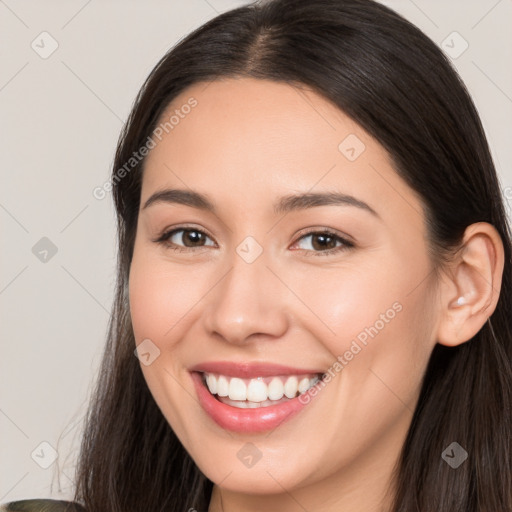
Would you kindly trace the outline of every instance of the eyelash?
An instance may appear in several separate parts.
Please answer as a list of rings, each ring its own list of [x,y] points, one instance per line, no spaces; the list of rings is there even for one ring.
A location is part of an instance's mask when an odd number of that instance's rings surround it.
[[[331,230],[327,229],[320,230],[312,230],[301,234],[297,240],[293,245],[305,237],[312,235],[327,235],[336,239],[337,242],[341,242],[342,245],[334,248],[318,251],[303,249],[298,249],[304,251],[313,252],[313,256],[324,256],[329,255],[350,249],[355,247],[355,244]],[[188,231],[200,233],[212,239],[212,237],[207,233],[199,229],[185,226],[181,226],[164,232],[156,239],[152,241],[178,252],[188,252],[208,246],[201,246],[196,248],[192,247],[186,247],[180,246],[168,241],[173,235],[181,231]]]

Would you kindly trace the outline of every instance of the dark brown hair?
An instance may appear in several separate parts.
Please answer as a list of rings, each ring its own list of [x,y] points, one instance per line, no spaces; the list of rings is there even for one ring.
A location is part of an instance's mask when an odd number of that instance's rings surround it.
[[[445,256],[459,245],[466,226],[483,220],[495,226],[504,242],[505,262],[501,293],[495,312],[472,340],[453,348],[436,345],[426,370],[419,399],[396,471],[397,490],[393,512],[503,512],[512,510],[512,333],[512,286],[511,237],[497,177],[481,122],[468,92],[442,51],[420,30],[387,7],[370,0],[275,0],[242,7],[219,15],[187,36],[161,59],[140,90],[118,144],[112,178],[114,198],[118,217],[118,270],[116,294],[101,371],[86,421],[77,474],[76,501],[84,504],[89,512],[128,512],[207,509],[213,484],[200,472],[171,429],[149,391],[134,353],[135,342],[130,319],[127,284],[137,224],[144,159],[119,180],[117,171],[147,142],[164,110],[174,98],[192,84],[227,77],[249,77],[306,86],[331,101],[380,142],[392,159],[396,171],[424,202],[430,244],[435,261],[441,265]],[[442,451],[456,440],[470,456],[455,470],[441,458]]]

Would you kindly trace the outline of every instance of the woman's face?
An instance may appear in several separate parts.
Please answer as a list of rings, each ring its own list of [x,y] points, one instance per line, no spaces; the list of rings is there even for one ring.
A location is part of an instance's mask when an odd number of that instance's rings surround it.
[[[428,255],[423,210],[419,198],[394,171],[385,150],[358,125],[322,97],[290,85],[244,78],[195,84],[175,99],[162,120],[173,122],[159,131],[145,164],[136,239],[130,274],[130,304],[133,327],[144,377],[160,409],[190,455],[207,477],[224,488],[245,493],[280,493],[316,486],[328,493],[333,485],[354,489],[362,479],[379,483],[388,477],[406,435],[419,392],[422,377],[437,335],[436,283]],[[314,384],[316,374],[331,376]],[[214,396],[202,380],[208,379]]]

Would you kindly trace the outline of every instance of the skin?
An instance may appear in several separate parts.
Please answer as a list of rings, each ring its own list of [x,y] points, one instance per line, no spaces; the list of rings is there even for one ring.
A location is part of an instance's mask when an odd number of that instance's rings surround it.
[[[442,273],[435,273],[428,252],[422,201],[394,170],[383,147],[335,106],[312,91],[287,84],[243,78],[195,84],[169,104],[170,113],[193,96],[199,104],[150,151],[145,164],[135,245],[130,274],[130,307],[136,343],[149,338],[161,352],[151,365],[140,365],[150,390],[167,421],[204,474],[215,483],[209,511],[388,511],[394,483],[392,472],[410,424],[428,359],[437,341],[452,346],[470,340],[494,310],[499,293],[504,254],[499,236],[490,224],[480,223],[468,227],[462,248]],[[272,362],[297,367],[329,369],[366,327],[372,326],[395,302],[402,307],[378,332],[299,414],[270,432],[255,434],[228,432],[213,422],[200,406],[187,368],[201,362],[218,360]],[[275,215],[272,204],[283,195],[323,191],[343,192],[369,204],[378,216],[351,205],[327,205]],[[154,192],[167,188],[191,189],[207,195],[216,207],[215,214],[181,204],[159,202],[141,208]],[[327,228],[355,243],[327,256],[314,238],[303,231],[321,232]],[[186,232],[177,232],[171,240],[186,251],[182,253],[154,241],[165,231],[183,226],[207,233],[202,246],[193,247]],[[251,235],[264,250],[253,263],[246,263],[235,250],[246,237]],[[337,147],[351,133],[366,145],[364,151],[352,162]],[[236,455],[248,441],[261,452],[261,459],[248,469]],[[468,303],[458,308],[453,302],[463,294]]]

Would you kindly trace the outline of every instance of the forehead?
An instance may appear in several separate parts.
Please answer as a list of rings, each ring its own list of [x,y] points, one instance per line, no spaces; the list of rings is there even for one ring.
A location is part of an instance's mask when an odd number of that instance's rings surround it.
[[[357,196],[367,202],[377,205],[375,209],[387,210],[396,215],[411,214],[411,208],[421,211],[419,198],[396,173],[384,148],[354,121],[326,99],[308,89],[289,84],[249,78],[230,79],[196,83],[184,91],[169,105],[160,121],[161,141],[153,137],[157,144],[148,156],[144,171],[142,200],[159,188],[170,187],[193,188],[210,196],[234,200],[233,193],[239,194],[239,206],[246,205],[247,195],[271,202],[274,196],[297,191],[336,191]]]

